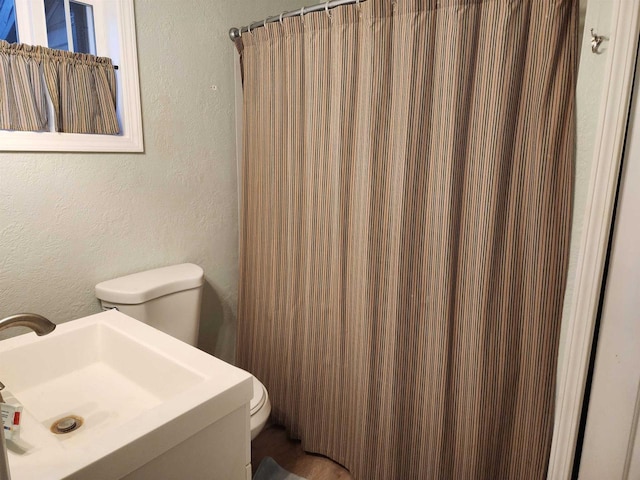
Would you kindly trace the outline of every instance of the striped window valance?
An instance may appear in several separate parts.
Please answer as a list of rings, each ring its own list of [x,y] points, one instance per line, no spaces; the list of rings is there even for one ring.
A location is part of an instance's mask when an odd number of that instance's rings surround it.
[[[54,124],[56,131],[70,133],[119,134],[120,130],[116,112],[116,84],[114,67],[110,58],[70,52],[23,44],[11,44],[0,40],[0,130],[40,131],[48,129],[47,91],[53,105],[54,115]]]

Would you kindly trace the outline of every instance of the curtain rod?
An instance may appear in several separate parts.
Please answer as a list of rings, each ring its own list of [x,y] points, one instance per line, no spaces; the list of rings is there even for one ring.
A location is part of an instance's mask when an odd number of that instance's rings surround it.
[[[253,29],[263,27],[268,23],[272,23],[280,21],[285,18],[300,16],[320,11],[328,11],[328,10],[339,6],[362,3],[367,0],[332,0],[323,3],[307,7],[304,7],[298,10],[286,12],[276,16],[269,17],[263,20],[254,22],[246,26],[240,28],[234,27],[229,30],[229,34],[231,41],[235,41],[237,38],[241,37],[243,33],[249,32]]]

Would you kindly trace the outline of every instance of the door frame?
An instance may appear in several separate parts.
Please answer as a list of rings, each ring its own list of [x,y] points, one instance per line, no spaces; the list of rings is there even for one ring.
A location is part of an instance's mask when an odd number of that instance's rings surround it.
[[[640,408],[640,350],[637,346],[640,335],[640,324],[637,313],[640,308],[640,260],[637,247],[640,242],[640,230],[637,220],[640,213],[640,190],[636,187],[640,182],[640,102],[637,94],[640,90],[640,64],[637,63],[627,135],[614,214],[614,220],[598,321],[594,338],[595,347],[590,366],[589,394],[585,398],[589,405],[582,409],[587,411],[581,443],[579,478],[600,480],[605,478],[630,480],[640,478],[640,438],[636,438]]]
[[[610,43],[608,50],[610,54],[605,65],[602,101],[594,145],[592,169],[584,216],[584,226],[577,262],[574,296],[566,319],[567,335],[565,353],[559,366],[554,429],[547,480],[569,480],[572,472],[594,331],[597,315],[613,212],[616,189],[624,146],[633,84],[640,29],[640,0],[612,1],[611,33],[607,36]]]

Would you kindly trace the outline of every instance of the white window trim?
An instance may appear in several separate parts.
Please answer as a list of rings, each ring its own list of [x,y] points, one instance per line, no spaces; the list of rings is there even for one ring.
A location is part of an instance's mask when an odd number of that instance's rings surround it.
[[[115,12],[119,38],[119,51],[115,54],[108,55],[100,50],[99,35],[108,35],[108,31],[100,33],[100,28],[96,23],[96,40],[98,44],[98,55],[111,57],[118,66],[118,70],[116,74],[119,78],[117,93],[118,109],[122,135],[104,135],[46,132],[0,131],[0,151],[56,151],[79,152],[144,152],[135,27],[135,21],[133,0],[108,0],[116,2]],[[30,43],[47,45],[46,32],[34,27],[38,20],[37,16],[44,17],[44,10],[36,7],[32,0],[22,0],[29,8],[16,9],[16,15],[30,15],[26,21],[19,22],[22,28],[19,33],[21,37],[35,39]],[[84,1],[93,4],[95,9],[101,8],[98,2]]]

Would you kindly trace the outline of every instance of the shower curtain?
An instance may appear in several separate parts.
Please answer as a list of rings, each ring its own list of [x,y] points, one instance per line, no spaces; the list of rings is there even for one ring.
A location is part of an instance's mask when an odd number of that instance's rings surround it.
[[[243,35],[238,44],[242,57],[244,85],[244,150],[241,180],[241,209],[238,362],[266,383],[273,405],[272,420],[285,426],[307,451],[323,454],[346,466],[357,480],[545,479],[552,433],[557,350],[568,255],[574,147],[574,96],[577,56],[577,2],[566,0],[371,0],[273,23]]]

